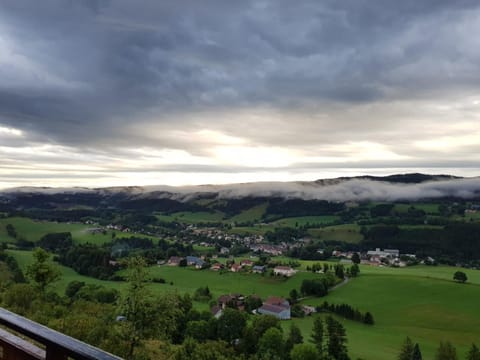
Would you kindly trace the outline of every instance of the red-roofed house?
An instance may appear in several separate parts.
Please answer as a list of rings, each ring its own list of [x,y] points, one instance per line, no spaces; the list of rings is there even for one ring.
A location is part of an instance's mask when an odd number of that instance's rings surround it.
[[[288,301],[282,298],[278,297],[269,297],[257,311],[258,313],[268,315],[272,315],[276,317],[281,320],[287,320],[291,318],[290,305]]]
[[[241,260],[240,264],[243,268],[243,266],[252,267],[254,264],[254,262],[248,259],[244,259],[242,260]]]

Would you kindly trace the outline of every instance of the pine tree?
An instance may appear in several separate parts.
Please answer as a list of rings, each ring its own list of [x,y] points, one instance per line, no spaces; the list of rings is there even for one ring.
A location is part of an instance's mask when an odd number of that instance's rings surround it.
[[[329,356],[330,356],[337,360],[345,360],[349,359],[347,352],[348,351],[346,345],[347,341],[345,328],[337,321],[330,316],[326,318],[327,329],[328,335],[328,342],[327,347]]]
[[[414,346],[410,338],[408,337],[407,337],[402,345],[399,356],[398,355],[398,360],[412,360],[413,356]]]
[[[303,338],[300,330],[298,326],[292,323],[290,327],[290,329],[287,340],[286,341],[286,351],[289,352],[293,349],[294,345],[303,343]]]
[[[318,317],[314,320],[312,336],[312,341],[315,345],[320,355],[322,358],[323,350],[324,326],[321,318],[319,317]]]
[[[374,324],[374,320],[372,314],[370,312],[366,312],[365,316],[364,317],[364,321],[363,321],[365,324],[372,325]]]
[[[480,351],[478,347],[474,344],[473,343],[467,355],[467,360],[480,360]]]
[[[422,360],[422,355],[420,351],[420,349],[418,343],[416,343],[414,347],[413,352],[411,359],[414,360]]]
[[[446,342],[440,342],[440,344],[435,357],[435,360],[458,360],[455,347],[449,342],[448,341]]]

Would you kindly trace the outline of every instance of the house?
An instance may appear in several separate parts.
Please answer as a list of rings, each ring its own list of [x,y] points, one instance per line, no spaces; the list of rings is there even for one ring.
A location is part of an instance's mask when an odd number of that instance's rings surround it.
[[[221,317],[223,313],[223,309],[220,306],[216,305],[211,308],[211,312],[214,317],[215,318],[217,319]]]
[[[224,268],[224,265],[220,263],[216,263],[212,265],[210,269],[214,271],[218,271]]]
[[[371,250],[367,252],[367,255],[371,257],[390,258],[394,258],[399,257],[399,250],[395,249],[384,249],[383,251],[379,248],[374,249],[376,250]]]
[[[257,273],[262,274],[266,271],[266,266],[262,266],[256,265],[258,266],[253,266],[252,271],[253,273]]]
[[[167,263],[170,266],[179,266],[181,261],[183,260],[183,258],[175,256],[171,256]]]
[[[252,267],[254,264],[254,262],[248,259],[243,259],[242,261],[241,259],[240,265],[243,267]]]
[[[280,275],[290,277],[294,275],[295,274],[295,270],[290,267],[286,266],[278,266],[273,269],[274,275]]]
[[[230,269],[233,272],[239,272],[242,268],[243,267],[239,264],[233,264]]]
[[[239,294],[231,294],[229,295],[221,295],[218,299],[218,305],[221,309],[225,309],[227,307],[234,308],[239,310],[242,311],[245,309],[244,302],[245,299],[243,295]]]
[[[290,305],[288,301],[282,298],[278,297],[270,297],[265,301],[261,307],[257,309],[257,313],[267,315],[272,315],[281,320],[287,320],[291,318],[291,314]]]
[[[187,265],[194,266],[198,269],[202,269],[206,264],[207,263],[203,260],[197,257],[193,256],[188,256],[186,257]]]
[[[305,316],[308,316],[312,314],[312,313],[316,313],[317,312],[315,307],[306,305],[303,305],[302,307],[303,313],[304,311]]]
[[[223,246],[220,250],[220,254],[225,255],[229,254],[229,250],[230,251],[228,248],[224,247]]]
[[[271,296],[265,300],[264,304],[274,305],[279,306],[289,307],[290,306],[289,301],[281,297]]]

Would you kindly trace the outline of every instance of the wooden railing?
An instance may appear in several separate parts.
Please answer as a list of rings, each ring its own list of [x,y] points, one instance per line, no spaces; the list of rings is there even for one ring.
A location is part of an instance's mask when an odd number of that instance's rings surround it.
[[[64,360],[68,359],[89,360],[122,360],[120,358],[87,344],[32,321],[2,308],[0,308],[0,324],[7,328],[24,335],[40,344],[44,344],[45,350],[44,350],[35,345],[24,340],[15,335],[4,330],[0,329],[0,360]]]

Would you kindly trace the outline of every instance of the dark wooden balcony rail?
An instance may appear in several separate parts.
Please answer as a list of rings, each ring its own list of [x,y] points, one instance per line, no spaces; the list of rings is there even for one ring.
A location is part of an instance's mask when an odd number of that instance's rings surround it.
[[[11,329],[45,346],[44,350],[4,330],[0,329],[0,360],[65,360],[69,358],[81,360],[121,360],[121,358],[108,353],[37,323],[2,308],[0,308],[0,324],[7,328]]]

